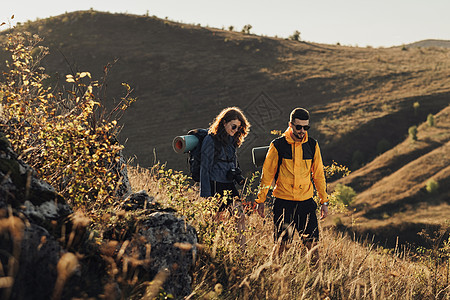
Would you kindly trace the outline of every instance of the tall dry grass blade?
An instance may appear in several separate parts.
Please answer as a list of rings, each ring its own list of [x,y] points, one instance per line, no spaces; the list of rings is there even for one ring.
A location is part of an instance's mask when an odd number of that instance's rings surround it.
[[[214,259],[216,257],[217,249],[219,241],[221,234],[222,225],[217,229],[216,234],[216,235],[213,242],[212,246],[211,257]]]
[[[170,274],[170,270],[166,268],[162,268],[158,273],[152,281],[150,282],[142,299],[145,300],[151,300],[158,296],[160,289],[169,276]]]
[[[270,260],[269,260],[264,263],[264,264],[260,266],[251,274],[250,275],[250,279],[253,281],[257,281],[260,276],[261,272],[266,269],[268,269],[272,266],[273,262]]]
[[[79,263],[77,257],[72,252],[68,252],[63,254],[58,262],[57,266],[57,270],[58,276],[55,285],[54,291],[52,296],[52,300],[56,300],[61,299],[63,288],[67,280],[79,267]]]
[[[0,289],[7,289],[12,288],[12,287],[14,283],[14,278],[10,276],[3,276],[5,277],[0,277]]]
[[[369,270],[369,278],[370,278],[372,294],[373,300],[375,300],[377,299],[377,295],[376,290],[377,286],[374,273],[374,263],[372,260],[371,268]]]

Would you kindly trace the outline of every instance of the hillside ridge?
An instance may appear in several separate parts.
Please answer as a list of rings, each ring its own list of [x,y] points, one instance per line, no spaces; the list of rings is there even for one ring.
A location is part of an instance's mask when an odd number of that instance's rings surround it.
[[[450,48],[450,40],[430,39],[425,39],[427,40],[423,40],[408,44],[409,45],[405,45],[405,47],[410,48],[429,47],[435,47]]]

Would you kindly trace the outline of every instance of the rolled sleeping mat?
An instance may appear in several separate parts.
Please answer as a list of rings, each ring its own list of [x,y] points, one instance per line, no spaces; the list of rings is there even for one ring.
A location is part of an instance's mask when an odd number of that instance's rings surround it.
[[[197,137],[194,135],[185,135],[183,136],[179,136],[175,137],[172,143],[173,148],[176,153],[186,153],[195,148],[199,141]]]
[[[252,156],[253,162],[256,167],[259,167],[263,165],[263,164],[269,148],[269,146],[264,146],[262,147],[256,147],[252,149]]]

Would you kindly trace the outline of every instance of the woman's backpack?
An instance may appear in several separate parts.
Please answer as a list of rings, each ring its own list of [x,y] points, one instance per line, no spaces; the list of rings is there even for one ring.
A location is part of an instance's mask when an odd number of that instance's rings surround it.
[[[193,149],[188,152],[188,159],[190,171],[192,179],[196,182],[200,182],[200,175],[201,155],[201,151],[202,143],[204,139],[208,134],[208,129],[193,129],[186,134],[196,136],[198,139],[198,143]],[[220,152],[220,143],[213,137],[215,151],[214,149],[214,161],[216,161],[216,157],[218,157]]]

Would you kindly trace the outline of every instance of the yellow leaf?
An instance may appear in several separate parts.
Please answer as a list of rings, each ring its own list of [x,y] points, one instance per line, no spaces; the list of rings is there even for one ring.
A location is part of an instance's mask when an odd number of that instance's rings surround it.
[[[80,78],[84,78],[85,76],[89,76],[87,77],[91,78],[91,74],[88,72],[83,72],[79,74]]]

